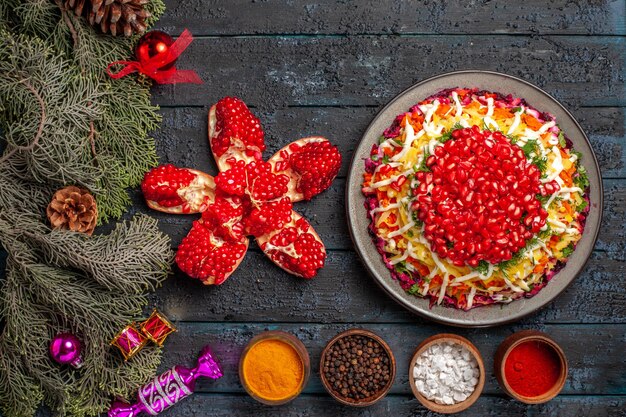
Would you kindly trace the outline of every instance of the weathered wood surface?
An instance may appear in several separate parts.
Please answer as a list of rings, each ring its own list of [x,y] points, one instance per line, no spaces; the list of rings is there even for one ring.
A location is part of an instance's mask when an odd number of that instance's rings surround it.
[[[626,327],[621,325],[518,325],[489,329],[460,329],[455,332],[468,338],[477,346],[485,362],[486,379],[484,394],[503,394],[493,374],[493,357],[498,346],[504,339],[515,331],[531,328],[549,333],[562,347],[567,355],[569,368],[568,377],[563,394],[601,394],[626,395],[626,374],[622,371],[626,365],[626,358],[623,354],[623,347],[626,342]],[[279,329],[295,334],[306,346],[310,356],[312,372],[305,393],[321,394],[325,392],[320,380],[318,371],[321,351],[325,345],[336,333],[355,326],[351,325],[290,323],[270,324],[244,323],[185,323],[180,325],[180,332],[171,336],[164,354],[163,367],[181,363],[193,363],[197,353],[204,345],[211,344],[225,371],[225,376],[217,381],[200,380],[195,389],[199,392],[212,392],[237,393],[242,392],[237,371],[240,354],[250,339],[261,331]],[[397,364],[396,378],[390,393],[410,395],[411,391],[408,382],[408,365],[414,349],[423,339],[442,331],[441,326],[433,324],[370,324],[366,327],[380,335],[393,350]]]
[[[365,408],[352,408],[341,406],[328,395],[302,395],[290,403],[279,408],[264,406],[246,395],[208,394],[196,394],[163,414],[163,416],[212,417],[250,416],[259,417],[374,417],[390,416],[397,417],[432,417],[441,415],[430,412],[418,403],[417,400],[407,395],[389,395],[373,406]],[[454,415],[461,417],[479,416],[484,417],[520,417],[539,416],[562,417],[576,416],[593,417],[623,417],[626,400],[626,396],[560,396],[545,405],[527,406],[504,397],[484,395],[473,406],[465,411]]]
[[[626,212],[626,99],[625,76],[626,40],[626,2],[622,0],[525,0],[398,2],[394,1],[266,0],[166,0],[168,9],[157,27],[176,35],[188,27],[197,38],[179,60],[178,67],[197,70],[206,83],[199,85],[155,86],[153,101],[162,106],[163,127],[155,134],[161,161],[217,173],[206,143],[206,115],[208,106],[226,94],[242,97],[260,117],[267,135],[268,155],[294,139],[314,134],[326,136],[338,145],[345,160],[334,186],[308,203],[297,203],[296,208],[310,220],[330,250],[326,267],[311,282],[293,277],[271,264],[254,244],[237,272],[221,287],[207,287],[177,271],[152,298],[152,304],[160,307],[180,328],[165,344],[162,369],[180,363],[192,364],[201,345],[211,344],[224,364],[226,375],[221,381],[199,381],[198,393],[163,414],[167,416],[433,416],[411,396],[407,380],[408,359],[418,343],[431,334],[451,331],[471,338],[484,356],[488,376],[483,397],[461,416],[626,416],[626,287],[625,270]],[[448,71],[477,68],[506,72],[538,85],[564,103],[575,115],[592,141],[604,177],[605,211],[599,240],[584,272],[555,300],[544,309],[512,325],[489,329],[456,329],[428,322],[400,308],[374,283],[358,259],[348,235],[344,207],[345,178],[353,150],[372,117],[396,94],[418,81]],[[391,394],[375,406],[364,409],[341,407],[323,391],[316,371],[322,346],[337,332],[353,326],[367,327],[381,334],[392,345],[399,371]],[[543,406],[526,406],[505,397],[493,378],[492,357],[499,343],[510,333],[529,327],[547,332],[565,348],[571,370],[563,394]],[[310,351],[313,373],[304,394],[288,405],[278,408],[263,407],[245,394],[239,384],[236,369],[241,350],[250,337],[266,329],[282,329],[298,335]],[[155,216],[176,247],[196,216],[165,215],[148,210],[137,190],[128,216],[138,212]]]
[[[194,68],[206,83],[199,85],[162,86],[154,90],[154,101],[159,104],[176,105],[207,105],[226,95],[235,93],[249,103],[268,111],[274,111],[286,105],[307,105],[359,106],[384,104],[401,91],[419,81],[449,71],[465,69],[480,69],[500,71],[519,77],[540,86],[569,106],[625,106],[624,70],[626,37],[514,36],[472,35],[440,35],[421,37],[375,36],[322,37],[245,37],[205,38],[195,40],[179,60],[180,68]]]
[[[333,1],[323,0],[261,1],[233,0],[218,2],[208,2],[204,0],[166,0],[168,11],[159,22],[160,27],[177,34],[187,27],[196,35],[301,34],[319,35],[324,34],[480,34],[585,34],[626,35],[625,11],[624,0],[602,1],[563,0],[551,1],[535,0],[519,1],[501,0],[477,2],[473,1],[443,1],[439,0],[426,2],[398,1],[390,3],[379,1]]]
[[[367,323],[391,322],[396,323],[425,323],[426,321],[407,312],[391,300],[374,282],[362,265],[353,251],[330,251],[325,268],[311,281],[302,280],[287,274],[267,260],[264,254],[257,251],[249,251],[241,265],[225,284],[218,287],[204,287],[199,281],[190,279],[180,272],[166,282],[156,301],[167,315],[177,320],[213,322],[228,321],[240,322],[251,321],[285,322],[338,323],[352,322]],[[602,252],[595,252],[584,271],[563,293],[542,310],[522,320],[522,324],[557,323],[626,323],[626,284],[623,277],[626,272],[624,261],[611,260]]]

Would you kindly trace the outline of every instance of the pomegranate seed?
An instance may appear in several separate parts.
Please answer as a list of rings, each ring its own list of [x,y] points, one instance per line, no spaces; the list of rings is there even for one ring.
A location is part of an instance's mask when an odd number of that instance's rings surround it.
[[[425,223],[424,236],[431,242],[433,250],[441,257],[446,257],[457,266],[477,266],[481,260],[496,263],[510,259],[545,223],[547,214],[536,197],[537,192],[553,193],[559,189],[556,181],[544,184],[539,183],[540,170],[526,161],[523,151],[517,146],[512,144],[499,132],[482,131],[476,126],[469,128],[455,130],[451,140],[436,148],[435,152],[427,158],[426,163],[432,172],[415,174],[420,185],[413,190],[416,204],[412,205],[419,219]]]

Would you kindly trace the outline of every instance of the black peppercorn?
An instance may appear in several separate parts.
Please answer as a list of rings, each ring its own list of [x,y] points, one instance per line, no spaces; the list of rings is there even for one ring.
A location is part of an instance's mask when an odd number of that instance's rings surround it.
[[[391,377],[391,373],[389,365],[390,359],[386,351],[377,341],[366,336],[356,335],[350,335],[337,340],[328,350],[325,357],[325,366],[322,371],[327,381],[333,382],[332,387],[336,394],[348,401],[353,402],[362,401],[377,395],[386,387]]]

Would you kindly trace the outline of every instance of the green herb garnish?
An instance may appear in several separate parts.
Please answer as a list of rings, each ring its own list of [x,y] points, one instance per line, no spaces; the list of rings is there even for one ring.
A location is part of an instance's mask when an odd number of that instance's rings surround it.
[[[439,142],[444,143],[452,139],[452,133],[456,130],[463,129],[463,126],[458,122],[456,122],[450,130],[438,138],[437,139]]]
[[[418,284],[413,284],[406,292],[411,295],[415,295],[419,293],[420,288]]]
[[[574,244],[572,241],[570,244],[561,251],[563,256],[565,257],[569,257],[574,251]]]
[[[487,261],[483,260],[481,260],[476,268],[473,269],[478,272],[482,275],[486,275],[488,272],[489,268],[489,264]]]
[[[517,264],[522,260],[526,252],[532,247],[539,243],[538,237],[532,237],[527,243],[525,247],[521,249],[513,255],[511,259],[498,263],[497,265],[500,271],[508,278],[506,274],[505,270],[508,269]]]
[[[531,154],[533,153],[538,154],[538,150],[539,148],[536,140],[532,139],[533,140],[528,140],[521,148],[526,156],[527,158],[531,158]]]
[[[546,240],[548,238],[552,235],[552,230],[550,226],[548,225],[546,230],[540,231],[538,234],[538,238],[542,240]]]
[[[509,140],[511,144],[517,144],[515,143],[519,142],[519,136],[513,135],[506,135],[506,136]]]
[[[584,191],[590,185],[587,172],[583,165],[578,164],[577,167],[577,174],[573,179],[574,184],[578,187],[582,189]]]
[[[423,158],[420,164],[415,171],[418,172],[431,172],[431,170],[426,164],[427,159],[431,156],[428,147],[424,147],[424,151]]]
[[[558,140],[561,147],[565,148],[567,145],[566,140],[561,130],[558,134]]]

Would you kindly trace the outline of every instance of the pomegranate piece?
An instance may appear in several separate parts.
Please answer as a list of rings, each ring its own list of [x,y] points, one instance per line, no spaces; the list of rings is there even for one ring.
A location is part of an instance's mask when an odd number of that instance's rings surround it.
[[[341,163],[341,157],[336,148],[323,138],[304,138],[289,145],[267,162],[262,161],[262,153],[265,148],[263,132],[259,121],[239,98],[226,97],[210,108],[209,115],[209,142],[220,172],[215,178],[196,170],[178,168],[172,165],[163,165],[147,173],[142,184],[142,189],[149,206],[154,209],[171,213],[203,213],[180,245],[175,260],[183,272],[208,284],[221,284],[231,275],[243,258],[248,246],[248,234],[257,237],[257,241],[268,257],[286,271],[305,278],[312,278],[324,263],[326,252],[320,238],[306,220],[292,210],[293,202],[310,198],[327,188],[337,174]]]
[[[539,168],[527,161],[520,147],[512,144],[500,132],[482,131],[476,126],[455,130],[452,134],[453,139],[436,148],[434,154],[427,158],[426,165],[430,171],[415,173],[419,184],[412,190],[415,198],[411,205],[424,225],[424,236],[430,241],[432,250],[440,257],[446,257],[457,266],[468,265],[475,268],[482,259],[494,264],[511,259],[515,253],[524,247],[527,241],[545,225],[547,213],[536,196],[541,191],[558,191],[558,183],[541,185]]]
[[[197,213],[204,211],[209,203],[214,199],[215,183],[212,176],[196,170],[176,167],[170,164],[165,164],[152,169],[146,173],[141,184],[141,188],[147,203],[150,208],[163,212],[180,214]]]
[[[309,223],[300,215],[292,210],[290,222],[280,229],[258,237],[257,242],[259,246],[274,263],[286,271],[297,276],[309,279],[315,276],[318,270],[324,266],[326,255],[325,248],[320,238]]]
[[[278,230],[282,228],[291,221],[292,211],[292,203],[287,197],[280,200],[261,204],[251,209],[246,216],[243,222],[245,232],[256,237]]]
[[[232,97],[224,97],[209,109],[209,142],[220,172],[228,169],[226,160],[233,158],[247,163],[253,160],[260,160],[265,149],[264,133],[258,118],[252,114],[246,105],[241,99]]]
[[[304,200],[309,200],[329,187],[340,169],[342,159],[338,149],[323,137],[309,137],[295,141],[278,151],[269,161],[273,168],[274,172],[286,174],[289,178],[288,189],[288,194],[292,202]]]
[[[177,264],[181,270],[191,277],[199,279],[206,285],[218,285],[224,282],[236,269],[243,259],[248,247],[248,240],[244,235],[238,239],[225,239],[215,233],[213,226],[210,222],[206,222],[203,215],[203,219],[194,222],[191,230],[178,247],[175,259]]]
[[[212,229],[215,235],[232,242],[240,241],[245,235],[242,220],[244,213],[244,209],[239,198],[230,198],[218,196],[213,204],[208,205],[207,209],[202,214],[202,218],[205,224]]]

